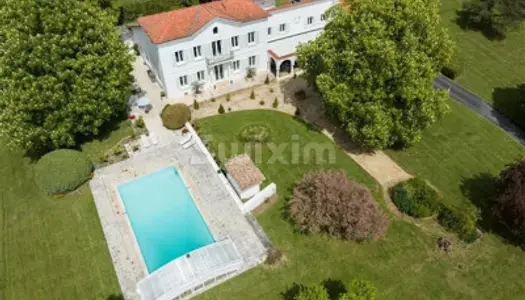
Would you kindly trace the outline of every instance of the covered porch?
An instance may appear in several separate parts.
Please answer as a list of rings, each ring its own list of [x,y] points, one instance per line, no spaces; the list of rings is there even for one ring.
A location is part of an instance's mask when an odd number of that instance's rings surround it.
[[[296,54],[295,52],[289,53],[279,53],[274,50],[270,49],[268,52],[268,68],[273,75],[275,76],[278,81],[282,79],[288,78],[292,76],[297,68],[298,68]]]

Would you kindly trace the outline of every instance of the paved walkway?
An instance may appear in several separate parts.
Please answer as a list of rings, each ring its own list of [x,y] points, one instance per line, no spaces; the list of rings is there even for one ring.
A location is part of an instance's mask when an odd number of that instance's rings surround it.
[[[146,268],[125,210],[118,193],[117,188],[121,184],[170,166],[174,166],[178,171],[192,196],[216,241],[230,238],[235,244],[243,258],[243,266],[240,272],[246,271],[261,262],[266,252],[265,247],[253,227],[246,218],[239,206],[237,197],[225,184],[226,180],[210,157],[206,157],[206,152],[201,142],[197,143],[185,150],[179,143],[184,137],[179,133],[172,133],[170,143],[141,153],[130,159],[96,170],[94,177],[90,184],[94,199],[119,282],[125,299],[135,300],[140,298],[136,291],[136,284],[147,275]],[[219,281],[203,289],[213,286]]]
[[[470,109],[496,125],[516,139],[523,145],[525,145],[525,132],[515,123],[508,117],[497,110],[481,98],[473,93],[467,90],[448,78],[442,75],[440,75],[434,82],[434,87],[438,89],[448,89],[450,96],[457,101],[465,105]]]
[[[292,79],[277,82],[273,81],[268,85],[263,84],[253,87],[257,99],[250,99],[251,88],[230,93],[230,101],[226,101],[226,96],[217,97],[215,102],[201,102],[198,110],[192,109],[192,119],[204,118],[218,114],[218,107],[222,104],[226,112],[231,111],[262,109],[274,109],[292,115],[299,109],[303,118],[308,122],[321,128],[323,133],[343,147],[348,155],[373,177],[377,180],[382,187],[386,190],[397,183],[412,177],[382,151],[368,152],[361,152],[348,138],[346,134],[324,118],[324,109],[317,93],[307,86],[306,81],[300,78]],[[161,88],[157,84],[152,82],[147,75],[147,68],[140,57],[135,61],[133,74],[139,84],[151,101],[153,108],[147,115],[135,108],[134,112],[143,116],[146,125],[150,133],[154,131],[159,138],[160,146],[170,142],[172,132],[163,127],[160,117],[160,112],[165,105],[178,100],[161,100],[160,95]],[[300,90],[306,91],[306,99],[297,101],[294,93]],[[387,204],[393,212],[398,214],[397,208],[388,200]],[[276,97],[279,103],[278,108],[273,108],[272,103]],[[181,102],[190,105],[191,101],[185,98]],[[264,101],[263,106],[259,101]],[[384,195],[388,198],[388,193]]]
[[[388,189],[399,182],[404,181],[413,176],[406,172],[386,154],[382,151],[366,152],[359,150],[344,131],[335,126],[324,117],[324,109],[318,98],[318,94],[308,87],[305,81],[301,79],[290,79],[288,81],[259,86],[255,88],[256,100],[249,99],[251,90],[240,91],[232,95],[229,103],[224,97],[216,99],[216,102],[210,102],[202,103],[200,109],[192,111],[192,119],[197,119],[217,115],[217,111],[220,104],[226,109],[231,107],[233,111],[258,109],[262,108],[267,109],[272,109],[270,101],[266,101],[264,106],[259,105],[260,99],[273,99],[278,96],[280,106],[274,110],[293,115],[298,107],[303,118],[306,121],[320,128],[325,135],[341,146],[350,157],[374,178],[375,178],[385,191],[385,196],[389,209],[397,215],[401,215],[397,208],[390,200],[388,196]],[[299,101],[295,99],[294,95],[297,90],[305,90],[307,98]],[[271,88],[274,92],[269,92]]]
[[[273,109],[293,115],[296,109],[294,105],[292,105],[286,95],[284,95],[278,83],[274,82],[268,85],[263,84],[253,88],[255,95],[255,99],[250,99],[252,88],[243,90],[230,94],[230,100],[226,101],[226,96],[218,97],[215,102],[208,101],[200,104],[200,108],[196,110],[191,107],[192,111],[192,119],[198,119],[219,114],[218,113],[219,106],[222,105],[226,112],[235,111],[261,109]],[[277,108],[273,108],[272,105],[276,97],[279,104]],[[264,104],[260,103],[264,100]]]
[[[172,141],[173,132],[169,131],[163,126],[160,114],[163,108],[168,102],[161,99],[160,95],[161,89],[157,83],[151,81],[147,74],[147,68],[143,63],[142,58],[138,57],[134,62],[134,66],[133,75],[141,88],[145,92],[145,96],[149,98],[152,106],[152,109],[147,113],[137,107],[132,107],[132,112],[137,115],[143,117],[149,132],[157,135],[160,146],[168,144]]]
[[[160,117],[161,110],[170,101],[161,99],[160,94],[161,90],[157,83],[151,81],[147,74],[147,68],[141,60],[138,56],[134,63],[133,75],[152,105],[152,109],[147,113],[137,107],[133,107],[132,112],[143,117],[150,134],[155,133],[159,143],[142,150],[131,158],[95,171],[95,175],[90,184],[103,229],[120,285],[125,299],[139,299],[136,289],[136,283],[147,275],[146,268],[130,224],[116,188],[121,184],[169,166],[176,166],[216,241],[230,238],[235,244],[243,258],[243,267],[238,273],[248,270],[261,262],[266,254],[266,250],[257,233],[240,208],[240,201],[231,187],[226,184],[227,180],[218,170],[217,166],[199,139],[195,139],[196,143],[187,149],[183,149],[179,142],[184,138],[179,130],[173,131],[165,128]],[[220,283],[224,278],[202,289],[203,290]]]

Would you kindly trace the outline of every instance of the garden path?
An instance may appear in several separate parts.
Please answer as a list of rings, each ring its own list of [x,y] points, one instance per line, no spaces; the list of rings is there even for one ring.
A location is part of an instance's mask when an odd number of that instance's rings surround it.
[[[254,87],[255,99],[250,99],[251,89],[240,91],[230,95],[230,100],[226,102],[226,97],[218,97],[214,102],[208,101],[199,104],[199,109],[192,109],[192,118],[197,119],[217,115],[219,105],[223,105],[226,111],[232,111],[262,109],[274,109],[292,115],[299,109],[301,117],[307,122],[316,126],[325,135],[343,148],[348,155],[373,177],[377,180],[384,190],[386,205],[395,215],[401,216],[400,212],[390,199],[388,191],[394,184],[413,178],[387,155],[382,151],[365,152],[361,150],[350,140],[345,132],[333,124],[324,117],[324,109],[317,93],[307,86],[305,81],[297,78],[279,82],[273,82],[268,85],[262,85]],[[296,99],[295,92],[303,89],[306,93],[305,99],[301,100]],[[272,108],[272,102],[277,97],[280,105],[276,108]],[[259,104],[263,98],[264,105]]]
[[[304,80],[299,78],[293,78],[289,80],[260,85],[231,93],[228,100],[226,96],[217,97],[214,101],[199,102],[199,109],[192,108],[192,119],[199,119],[219,114],[219,105],[223,105],[225,112],[234,111],[260,109],[272,109],[292,115],[299,109],[301,117],[307,122],[315,126],[328,137],[343,148],[347,154],[353,159],[366,171],[377,180],[384,190],[387,207],[396,215],[402,215],[388,197],[388,189],[399,182],[404,181],[412,177],[382,151],[365,152],[359,149],[347,136],[344,131],[333,124],[324,117],[324,109],[317,93],[310,88]],[[140,57],[135,60],[133,74],[139,84],[151,101],[152,107],[151,111],[147,114],[134,106],[133,113],[143,117],[149,132],[153,132],[157,135],[160,145],[168,144],[173,138],[173,132],[164,127],[160,118],[160,112],[165,105],[174,101],[162,100],[160,96],[161,89],[158,84],[151,81],[147,74],[147,68]],[[296,92],[301,90],[305,91],[305,98],[301,100],[297,99]],[[272,105],[276,98],[279,105],[274,109]],[[253,89],[256,99],[249,98]],[[184,103],[189,105],[188,99],[184,99]]]

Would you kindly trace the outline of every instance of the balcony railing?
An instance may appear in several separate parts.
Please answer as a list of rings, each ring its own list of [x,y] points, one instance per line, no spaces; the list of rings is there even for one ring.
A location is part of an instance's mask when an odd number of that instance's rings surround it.
[[[227,51],[223,53],[215,56],[212,56],[206,57],[206,61],[209,66],[214,65],[230,60],[232,60],[234,56],[234,52],[232,51]]]

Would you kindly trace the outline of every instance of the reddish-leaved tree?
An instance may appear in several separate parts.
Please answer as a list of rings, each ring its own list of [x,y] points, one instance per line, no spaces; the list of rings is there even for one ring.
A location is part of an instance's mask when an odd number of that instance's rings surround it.
[[[336,237],[351,240],[361,240],[378,239],[383,235],[388,226],[388,219],[382,212],[373,198],[371,193],[366,187],[348,179],[345,173],[341,171],[321,171],[307,174],[304,178],[297,182],[293,192],[293,197],[290,204],[290,215],[303,232],[310,233],[317,233],[324,232]]]
[[[495,215],[501,219],[508,227],[515,236],[521,239],[525,239],[525,159],[521,159],[507,166],[500,174],[496,182],[496,197],[493,209]]]

